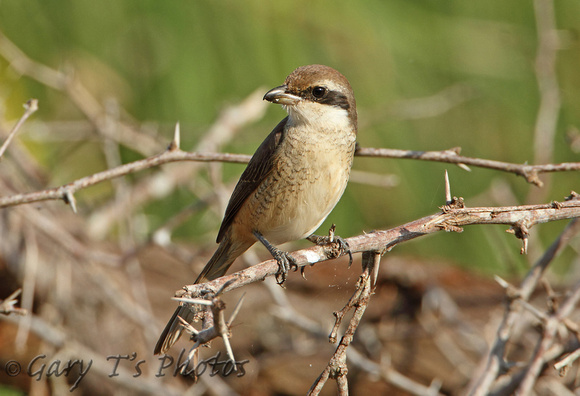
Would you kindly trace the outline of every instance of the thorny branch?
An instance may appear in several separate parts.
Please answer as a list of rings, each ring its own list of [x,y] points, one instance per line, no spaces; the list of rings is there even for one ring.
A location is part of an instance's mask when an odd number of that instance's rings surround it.
[[[356,155],[363,157],[374,157],[389,158],[412,159],[449,163],[456,164],[464,169],[469,170],[468,165],[474,166],[512,173],[523,177],[529,182],[539,187],[543,186],[543,182],[539,179],[539,174],[543,173],[569,171],[576,171],[580,170],[580,162],[572,162],[556,164],[535,165],[519,164],[477,158],[467,157],[459,155],[461,149],[457,148],[441,151],[424,151],[402,150],[382,148],[357,148]]]
[[[580,200],[575,192],[565,202],[514,207],[482,208],[465,208],[455,203],[463,201],[456,199],[444,207],[441,213],[426,217],[390,230],[375,232],[347,239],[351,252],[363,252],[363,273],[359,279],[355,293],[343,309],[335,313],[336,321],[329,338],[331,342],[336,342],[338,329],[347,312],[354,307],[355,311],[345,334],[327,367],[312,386],[309,394],[318,394],[328,379],[333,378],[337,380],[339,394],[348,394],[346,352],[370,298],[371,288],[371,275],[375,266],[368,264],[371,257],[377,264],[380,257],[379,250],[390,250],[398,243],[443,230],[460,232],[465,225],[480,224],[505,224],[512,225],[515,235],[525,241],[529,230],[533,225],[553,220],[575,218],[568,228],[579,222],[575,219],[580,217]],[[276,274],[278,267],[275,260],[270,260],[234,274],[200,285],[186,286],[188,293],[195,295],[203,290],[216,290],[229,291]],[[332,247],[316,246],[292,253],[299,267],[326,260],[336,254]],[[545,260],[540,260],[538,265],[544,268],[555,254],[556,248],[571,237],[565,232],[556,245],[546,253]],[[536,284],[541,274],[538,270],[533,268],[527,278]],[[523,283],[522,290],[529,296],[532,290]],[[521,230],[525,223],[525,233]],[[518,296],[522,297],[522,292],[518,292]],[[501,366],[497,365],[498,371]]]
[[[231,326],[239,311],[243,302],[243,295],[230,316],[229,320],[226,321],[224,311],[226,306],[220,297],[224,288],[228,286],[227,282],[223,287],[214,294],[212,293],[204,295],[203,298],[189,299],[191,298],[174,298],[178,301],[185,303],[207,307],[211,310],[211,315],[207,311],[204,320],[204,328],[200,331],[196,330],[192,325],[186,322],[183,325],[187,332],[191,334],[191,339],[194,343],[189,352],[189,361],[195,361],[194,357],[197,353],[200,346],[204,345],[221,336],[225,345],[228,356],[233,365],[233,370],[236,371],[236,362],[230,342],[229,342]]]
[[[77,191],[97,184],[106,181],[132,173],[147,169],[167,163],[181,161],[203,161],[208,162],[212,161],[233,162],[247,162],[248,156],[244,155],[230,154],[218,154],[190,153],[177,149],[173,150],[169,149],[158,155],[126,164],[82,178],[62,186],[37,192],[13,195],[0,198],[0,208],[17,205],[48,200],[64,200],[65,203],[72,204],[75,202],[74,195]]]
[[[332,343],[336,342],[336,335],[338,327],[347,311],[354,307],[355,309],[346,331],[342,337],[336,350],[327,366],[309,390],[308,395],[319,395],[328,378],[336,379],[337,383],[339,395],[348,395],[348,382],[347,380],[348,368],[346,363],[347,359],[347,349],[352,341],[369,302],[373,289],[372,284],[372,275],[380,262],[381,252],[365,251],[362,258],[363,271],[357,283],[355,293],[344,308],[340,312],[335,312],[336,322],[335,326],[329,338]]]
[[[0,208],[17,205],[48,200],[62,200],[67,203],[76,211],[74,194],[80,190],[116,178],[171,162],[185,161],[247,163],[251,156],[242,154],[187,152],[182,150],[172,142],[167,150],[151,157],[129,163],[79,179],[65,185],[41,191],[13,195],[0,198]],[[523,176],[529,181],[539,186],[543,185],[537,176],[541,172],[575,171],[580,170],[580,162],[543,165],[523,165],[459,156],[453,150],[436,152],[421,152],[389,149],[359,148],[356,155],[373,157],[394,158],[407,158],[454,163],[459,164],[466,164],[510,172]]]
[[[580,201],[574,192],[569,200],[557,204],[553,203],[548,204],[501,207],[481,207],[453,209],[449,208],[440,212],[402,225],[388,230],[376,231],[345,239],[352,253],[371,251],[391,250],[397,244],[430,234],[442,231],[461,232],[464,226],[479,224],[499,224],[510,225],[512,229],[519,230],[525,225],[526,230],[537,224],[558,220],[569,219],[580,217]],[[224,291],[230,291],[254,282],[263,280],[267,277],[275,275],[278,270],[277,262],[272,259],[230,275],[225,276],[203,284],[185,286],[187,290],[195,295],[205,289],[218,290],[227,282],[234,280]],[[329,246],[316,246],[292,252],[292,256],[296,261],[298,268],[324,261],[331,257],[336,257],[336,252],[333,245]],[[517,231],[515,235],[525,239],[528,235],[521,231]]]
[[[390,364],[376,363],[365,356],[352,346],[346,350],[347,355],[347,359],[351,365],[366,372],[370,375],[382,378],[386,382],[410,394],[419,396],[430,395],[436,396],[437,393],[432,386],[438,384],[435,380],[430,387],[425,386],[407,377],[399,372]],[[289,325],[299,328],[305,332],[314,336],[319,339],[329,339],[327,330],[320,324],[307,317],[301,312],[293,307],[286,294],[285,289],[281,288],[274,282],[265,282],[265,285],[277,304],[276,308],[272,310],[272,314]],[[376,280],[373,273],[372,280],[374,286]],[[377,264],[374,269],[375,275],[379,267]],[[360,295],[359,288],[354,293]],[[250,255],[255,256],[252,251]]]

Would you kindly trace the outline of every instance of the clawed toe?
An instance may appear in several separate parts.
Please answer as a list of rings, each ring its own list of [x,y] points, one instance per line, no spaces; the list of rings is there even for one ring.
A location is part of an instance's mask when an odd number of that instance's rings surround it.
[[[299,268],[294,258],[292,257],[286,252],[276,249],[276,251],[273,255],[277,262],[279,266],[279,270],[276,276],[276,280],[279,285],[283,285],[285,282],[287,277],[287,273],[291,270],[295,271]]]

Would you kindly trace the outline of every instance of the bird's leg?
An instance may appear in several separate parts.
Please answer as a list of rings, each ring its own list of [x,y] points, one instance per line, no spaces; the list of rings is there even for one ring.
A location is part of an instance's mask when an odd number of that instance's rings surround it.
[[[329,257],[332,258],[337,257],[343,254],[348,253],[349,257],[349,268],[353,261],[352,253],[348,244],[344,239],[339,236],[335,235],[335,229],[336,227],[334,223],[329,230],[329,235],[327,236],[310,235],[306,239],[315,244],[318,245],[337,244],[338,248],[338,252],[334,253],[334,257]]]
[[[283,285],[286,280],[287,274],[290,269],[297,270],[298,266],[294,258],[290,256],[288,252],[283,251],[279,249],[274,246],[257,231],[253,231],[254,236],[265,246],[278,263],[279,267],[279,271],[276,275],[276,280],[279,285]]]

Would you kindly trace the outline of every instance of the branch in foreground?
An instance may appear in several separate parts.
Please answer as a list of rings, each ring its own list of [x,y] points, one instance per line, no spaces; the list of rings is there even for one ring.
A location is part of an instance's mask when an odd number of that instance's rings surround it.
[[[215,338],[221,337],[226,348],[227,354],[233,366],[233,371],[237,371],[236,362],[231,345],[229,341],[231,328],[232,324],[240,310],[244,296],[240,299],[229,318],[226,322],[224,311],[226,306],[219,296],[223,289],[214,294],[206,295],[199,299],[176,298],[176,300],[189,304],[202,306],[195,309],[199,311],[205,307],[204,318],[204,325],[201,331],[196,330],[190,323],[179,317],[186,331],[191,334],[191,340],[195,342],[188,354],[188,362],[194,362],[193,370],[190,371],[196,381],[197,379],[196,371],[197,362],[196,364],[199,347],[208,343]],[[182,368],[182,374],[188,375],[187,365]]]
[[[381,378],[386,382],[412,395],[420,396],[429,395],[436,396],[439,387],[436,380],[428,387],[421,384],[407,377],[396,370],[390,364],[376,363],[358,351],[352,345],[346,350],[347,358],[347,362],[354,367],[362,370],[370,375]],[[273,299],[277,303],[276,308],[272,310],[272,314],[287,324],[300,329],[305,332],[319,339],[324,339],[328,340],[329,336],[326,327],[309,318],[294,308],[285,293],[285,289],[281,288],[274,282],[265,282],[265,286],[271,294]],[[376,274],[379,266],[375,265],[375,271],[372,275],[372,285],[376,284],[375,274]],[[253,250],[249,253],[254,255]]]
[[[348,394],[346,352],[368,304],[371,292],[371,275],[380,255],[376,252],[392,249],[396,244],[442,230],[460,232],[463,226],[478,224],[510,224],[519,238],[525,238],[530,228],[536,224],[552,221],[580,217],[580,201],[577,194],[573,192],[566,202],[560,203],[553,202],[549,204],[506,207],[490,207],[468,208],[458,207],[462,201],[455,198],[444,207],[441,213],[431,215],[389,230],[374,232],[347,239],[351,252],[363,252],[363,273],[360,278],[355,293],[342,311],[335,313],[338,324],[349,309],[354,307],[355,311],[346,331],[328,365],[311,387],[309,394],[318,395],[329,377],[336,379],[339,394]],[[276,274],[279,268],[275,260],[269,260],[239,272],[199,285],[187,286],[176,294],[197,296],[205,292],[215,290],[225,291],[232,290]],[[317,246],[291,253],[300,268],[343,255],[336,243],[325,246]],[[540,272],[532,269],[526,279],[539,279]],[[336,340],[336,335],[333,330],[330,338]],[[494,349],[491,353],[495,356],[498,351]],[[498,356],[502,362],[503,351]],[[368,264],[371,260],[375,265]]]
[[[352,253],[367,251],[380,251],[384,249],[390,250],[397,244],[440,231],[448,231],[461,232],[464,226],[480,224],[502,224],[509,225],[514,229],[517,237],[526,238],[525,232],[535,225],[552,221],[575,218],[580,217],[580,201],[574,192],[566,202],[545,204],[501,207],[485,207],[463,208],[458,209],[448,208],[444,211],[402,225],[388,230],[376,231],[346,239]],[[227,282],[234,281],[223,290],[230,291],[275,275],[279,268],[276,260],[271,259],[238,272],[206,283],[186,286],[177,296],[188,294],[197,295],[204,290],[218,291]],[[316,246],[292,252],[291,256],[295,259],[298,267],[302,267],[324,261],[344,255],[336,244],[322,246]]]
[[[355,307],[355,311],[347,328],[327,366],[317,379],[309,390],[308,395],[319,395],[328,378],[336,379],[338,388],[338,395],[348,395],[348,387],[347,376],[348,372],[347,359],[347,349],[351,342],[369,303],[371,295],[373,291],[372,282],[372,274],[380,262],[381,253],[368,251],[363,253],[362,265],[363,267],[363,272],[357,283],[355,293],[351,298],[343,310],[334,313],[338,324],[341,322],[343,316],[347,310]]]

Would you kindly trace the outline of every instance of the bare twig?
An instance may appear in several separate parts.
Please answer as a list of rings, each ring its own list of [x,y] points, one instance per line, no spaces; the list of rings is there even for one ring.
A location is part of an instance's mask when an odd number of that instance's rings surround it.
[[[336,379],[338,388],[338,395],[348,395],[348,385],[347,380],[348,368],[346,363],[347,357],[347,349],[352,341],[366,309],[369,303],[372,292],[372,276],[375,266],[379,265],[380,261],[381,253],[373,251],[364,251],[362,260],[363,272],[357,284],[355,293],[341,312],[343,313],[355,306],[355,310],[348,326],[327,366],[312,386],[308,393],[310,395],[319,395],[328,378]],[[343,318],[335,314],[338,323]],[[336,338],[331,334],[331,342],[335,342]]]
[[[563,370],[566,367],[570,365],[579,358],[580,358],[580,348],[579,348],[565,357],[561,359],[561,360],[554,364],[554,368],[559,371]]]
[[[21,293],[23,289],[17,289],[8,297],[4,300],[0,302],[0,314],[9,315],[12,313],[15,313],[21,315],[26,315],[28,310],[15,307],[18,302],[17,298]]]
[[[23,124],[32,114],[38,110],[38,103],[37,99],[29,99],[24,105],[25,111],[19,120],[14,126],[10,132],[8,136],[0,148],[0,158],[2,158],[3,154],[14,137]]]
[[[414,159],[439,162],[468,165],[497,170],[516,174],[523,177],[529,182],[541,187],[543,184],[539,178],[539,174],[551,172],[572,171],[580,170],[580,162],[575,162],[555,164],[536,165],[518,164],[504,162],[477,158],[467,157],[459,155],[460,149],[456,148],[443,151],[421,151],[403,150],[380,148],[358,148],[355,155],[366,157],[396,158],[407,159]]]
[[[179,150],[168,150],[155,156],[133,162],[79,179],[75,181],[59,187],[31,193],[14,195],[0,198],[0,208],[5,207],[48,200],[63,200],[67,203],[72,203],[71,199],[77,191],[115,178],[171,162],[186,161],[200,161],[209,162],[214,161],[244,163],[249,160],[249,156],[240,154],[200,153],[190,153]]]
[[[184,327],[191,333],[194,344],[191,348],[189,353],[190,359],[197,353],[197,349],[202,345],[206,344],[215,339],[221,337],[226,348],[227,354],[232,363],[234,372],[237,370],[233,350],[229,341],[230,333],[230,329],[235,318],[239,312],[244,296],[240,299],[229,318],[226,322],[224,311],[227,305],[220,299],[221,289],[214,294],[207,295],[207,299],[194,298],[196,299],[182,298],[177,298],[177,300],[188,304],[195,304],[209,307],[211,310],[211,315],[206,315],[209,319],[204,325],[203,329],[199,331],[194,328],[187,322],[183,323]],[[225,283],[222,290],[229,284]]]

